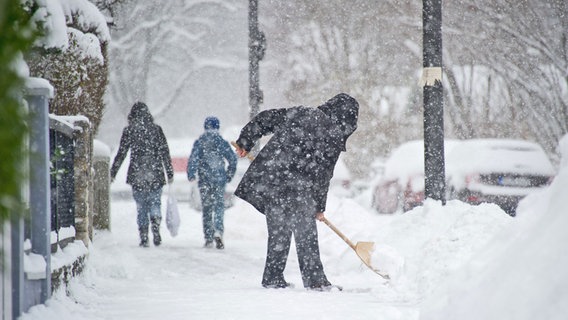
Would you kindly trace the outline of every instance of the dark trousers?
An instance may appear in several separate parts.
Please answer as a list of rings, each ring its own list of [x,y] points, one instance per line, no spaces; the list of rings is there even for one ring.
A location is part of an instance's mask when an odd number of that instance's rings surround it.
[[[147,229],[150,222],[150,220],[154,220],[161,221],[161,201],[162,187],[147,190],[132,187],[132,191],[133,197],[136,203],[137,207],[137,222],[139,229]]]
[[[222,237],[224,232],[224,196],[225,184],[215,184],[201,183],[199,186],[200,195],[202,206],[202,217],[204,237],[206,241],[212,241],[215,235]]]
[[[325,275],[320,257],[317,228],[315,217],[315,207],[310,200],[297,201],[297,197],[290,196],[284,199],[280,199],[270,206],[266,213],[268,236],[267,254],[262,283],[264,285],[277,285],[285,282],[283,273],[285,268],[290,248],[292,235],[294,235],[300,270],[304,287],[317,287],[329,283]]]

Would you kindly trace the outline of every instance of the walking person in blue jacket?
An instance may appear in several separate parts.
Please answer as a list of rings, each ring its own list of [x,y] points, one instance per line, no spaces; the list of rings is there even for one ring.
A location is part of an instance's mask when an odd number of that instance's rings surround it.
[[[188,161],[187,172],[189,181],[194,181],[198,175],[198,186],[202,203],[203,227],[205,242],[204,246],[208,248],[213,246],[214,239],[217,250],[224,248],[223,236],[224,228],[224,193],[226,184],[230,182],[235,174],[237,162],[237,157],[227,141],[222,138],[219,133],[220,122],[218,118],[212,116],[206,118],[204,124],[205,132],[195,141]]]

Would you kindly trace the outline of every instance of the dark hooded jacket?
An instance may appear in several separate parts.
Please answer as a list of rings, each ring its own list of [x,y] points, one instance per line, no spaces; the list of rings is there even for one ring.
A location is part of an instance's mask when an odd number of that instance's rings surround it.
[[[164,170],[167,175],[168,179],[172,179],[174,174],[167,141],[161,127],[155,124],[147,106],[143,103],[137,102],[132,108],[128,118],[129,125],[123,130],[118,151],[113,162],[110,173],[112,178],[115,177],[119,169],[129,150],[130,150],[130,163],[127,174],[127,182],[134,188],[141,190],[157,189],[165,185],[166,181]]]
[[[265,213],[267,207],[277,199],[283,199],[291,193],[301,194],[304,199],[311,198],[316,205],[317,212],[325,212],[327,195],[334,168],[341,151],[345,151],[346,139],[356,130],[358,115],[358,104],[355,99],[343,93],[334,97],[318,108],[300,106],[289,108],[267,110],[260,113],[243,128],[237,142],[240,147],[248,151],[252,149],[257,140],[266,135],[273,135],[251,164],[236,189],[235,195],[250,203],[260,212]]]

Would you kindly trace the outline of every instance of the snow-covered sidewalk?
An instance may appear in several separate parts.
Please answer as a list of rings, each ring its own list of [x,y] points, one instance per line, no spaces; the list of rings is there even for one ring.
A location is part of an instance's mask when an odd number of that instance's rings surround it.
[[[182,222],[178,237],[172,238],[163,224],[163,245],[159,247],[138,248],[134,201],[129,200],[112,202],[112,232],[96,232],[84,274],[73,281],[68,288],[68,295],[61,289],[46,305],[33,307],[22,319],[238,319],[418,319],[420,302],[432,292],[443,278],[461,266],[511,219],[493,204],[474,207],[458,202],[451,202],[444,207],[433,201],[406,214],[379,215],[361,206],[351,199],[329,196],[327,217],[353,241],[375,241],[378,250],[373,256],[375,262],[394,278],[387,282],[363,266],[353,251],[334,233],[323,224],[318,224],[323,263],[330,282],[344,286],[344,291],[319,292],[307,291],[302,286],[295,252],[292,248],[286,271],[286,279],[296,285],[293,289],[265,289],[260,286],[266,248],[265,218],[242,200],[225,213],[225,250],[202,248],[201,215],[183,203],[179,203]]]

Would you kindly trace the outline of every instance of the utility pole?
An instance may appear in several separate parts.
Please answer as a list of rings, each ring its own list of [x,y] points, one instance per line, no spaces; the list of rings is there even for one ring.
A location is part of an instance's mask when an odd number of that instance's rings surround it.
[[[249,114],[251,119],[259,113],[259,106],[263,101],[263,94],[259,87],[259,61],[263,59],[266,46],[266,41],[264,33],[259,30],[258,25],[258,0],[249,0],[249,14],[248,18],[249,28],[249,41],[248,45],[249,49],[249,101],[250,107]]]
[[[441,200],[444,205],[446,192],[445,177],[444,140],[443,105],[442,66],[442,0],[423,0],[423,72],[421,84],[423,85],[424,119],[425,185],[425,198],[431,198],[437,200]]]

